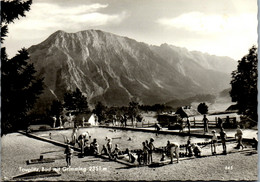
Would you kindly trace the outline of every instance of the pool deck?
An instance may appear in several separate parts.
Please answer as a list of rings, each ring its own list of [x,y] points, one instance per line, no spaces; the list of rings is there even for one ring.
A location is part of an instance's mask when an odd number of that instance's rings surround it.
[[[27,133],[23,131],[18,131],[18,133],[25,135],[32,138],[37,139],[42,141],[51,143],[58,146],[66,148],[67,146],[67,144],[54,140],[38,136],[32,133]],[[122,160],[116,159],[118,160],[113,160],[115,161],[122,164],[126,165],[130,167],[133,167],[137,165],[135,165],[130,163]],[[94,155],[97,157],[105,159],[111,160],[108,156],[100,155]],[[74,146],[70,145],[71,148],[75,151],[79,152],[81,151],[80,148],[78,148]]]
[[[218,130],[218,128],[214,128],[210,129],[208,133],[204,134],[203,129],[201,128],[191,128],[190,133],[190,135],[186,129],[180,133],[179,130],[169,130],[166,128],[162,128],[159,132],[154,129],[156,128],[152,127],[147,128],[149,127],[142,128],[138,127],[139,128],[129,127],[109,126],[100,125],[96,127],[115,129],[126,130],[128,130],[140,132],[149,132],[161,134],[168,134],[184,136],[189,136],[201,138],[212,138],[212,135],[210,131],[214,130],[212,129]],[[246,142],[251,142],[254,140],[251,138],[243,138],[243,141]],[[235,141],[235,138],[230,136],[227,136],[227,141]],[[218,138],[220,139],[219,135]]]

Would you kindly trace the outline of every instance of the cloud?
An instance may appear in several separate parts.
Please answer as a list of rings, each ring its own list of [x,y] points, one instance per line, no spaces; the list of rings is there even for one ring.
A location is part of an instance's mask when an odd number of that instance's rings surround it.
[[[168,32],[177,31],[179,37],[172,36],[172,42],[176,45],[185,47],[191,50],[197,50],[210,53],[210,54],[223,55],[228,55],[236,59],[240,59],[246,52],[250,46],[257,43],[257,12],[252,13],[248,12],[243,13],[239,14],[209,14],[198,12],[191,12],[189,13],[185,13],[173,18],[161,18],[155,21],[163,27],[164,27],[163,31]],[[189,37],[186,35],[190,35]]]
[[[243,31],[254,30],[257,24],[257,17],[255,13],[246,13],[238,15],[235,15],[229,16],[225,14],[219,15],[221,14],[213,14],[209,15],[199,12],[188,12],[190,13],[181,14],[180,16],[173,18],[161,18],[157,20],[157,24],[158,23],[168,28],[176,28],[199,33],[204,34],[227,33],[235,32],[239,31],[239,32]]]
[[[79,28],[82,28],[87,25],[88,27],[105,25],[108,24],[116,24],[121,22],[126,16],[126,12],[122,12],[117,14],[106,14],[98,12],[103,9],[108,7],[108,4],[101,4],[97,3],[88,5],[84,5],[71,7],[62,7],[55,4],[40,3],[36,3],[32,5],[31,10],[27,13],[27,17],[10,26],[13,30],[26,31],[32,31],[30,30],[38,31],[42,31],[52,29],[60,29],[70,31],[79,31]]]

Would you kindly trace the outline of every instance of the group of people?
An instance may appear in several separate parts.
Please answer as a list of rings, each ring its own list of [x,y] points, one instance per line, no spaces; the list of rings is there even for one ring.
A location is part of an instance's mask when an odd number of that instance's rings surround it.
[[[201,156],[202,150],[197,144],[193,143],[191,143],[190,138],[187,140],[186,149],[185,155],[190,157],[193,156],[197,157]]]
[[[119,155],[123,155],[123,153],[119,147],[119,144],[115,144],[114,150],[113,148],[112,139],[107,137],[104,139],[108,142],[104,145],[103,146],[101,152],[101,154],[108,155],[110,159],[114,159],[115,160],[119,158]]]
[[[99,154],[99,146],[95,137],[91,143],[91,137],[88,132],[82,132],[84,133],[80,134],[76,141],[76,142],[81,150],[81,151],[80,155],[83,156],[86,154],[94,155]],[[71,158],[74,151],[71,147],[70,144],[72,143],[68,142],[67,145],[66,149],[65,149],[64,153],[66,156],[67,167],[70,167],[71,165]]]
[[[242,138],[243,134],[243,133],[239,125],[238,124],[237,129],[235,135],[235,140],[236,138],[238,143],[236,147],[238,149],[240,149],[241,146],[243,150],[244,148],[244,146],[242,142],[243,136]],[[220,127],[220,139],[222,144],[223,150],[223,154],[227,154],[227,150],[226,143],[227,137],[226,132],[225,132],[223,127]],[[214,130],[212,130],[212,138],[211,142],[212,148],[211,146],[212,151],[212,154],[215,155],[216,153],[216,146],[218,139],[217,134],[216,136],[216,131]]]
[[[128,149],[124,152],[119,148],[119,144],[115,144],[113,148],[112,138],[105,137],[106,143],[102,148],[101,152],[99,152],[99,146],[97,140],[95,137],[91,143],[91,135],[87,132],[83,132],[76,138],[78,129],[74,127],[71,138],[74,143],[78,143],[78,145],[81,150],[82,155],[86,154],[93,155],[101,154],[108,155],[112,159],[118,159],[120,155],[127,155],[129,158],[129,162],[133,163],[137,160],[139,164],[148,165],[153,163],[153,153],[156,149],[154,145],[154,139],[151,137],[149,141],[147,140],[142,143],[142,149],[135,154]],[[179,157],[180,147],[178,143],[174,142],[167,141],[167,144],[162,153],[161,161],[163,161],[167,153],[172,161],[169,163],[173,163],[174,156],[177,160],[177,164],[179,161]],[[189,137],[186,146],[186,151],[185,155],[188,156],[197,156],[195,157],[201,156],[202,149],[196,144],[192,144]],[[216,130],[212,130],[212,138],[210,143],[211,145],[211,149],[212,155],[216,155],[217,151],[218,136],[217,135]],[[225,132],[223,127],[220,127],[219,137],[221,141],[223,149],[223,154],[227,154],[227,148],[226,144],[227,138],[226,132]],[[244,148],[242,141],[243,132],[238,125],[235,137],[238,142],[237,148],[239,149],[240,147]],[[66,156],[67,166],[71,166],[71,158],[73,151],[68,144],[65,152]],[[160,125],[158,125],[156,130],[160,131]],[[205,133],[207,130],[207,126],[204,129]],[[204,119],[207,119],[204,114]]]
[[[154,150],[155,150],[155,147],[153,143],[154,141],[153,137],[152,139],[151,137],[149,143],[148,140],[147,140],[143,142],[142,143],[143,148],[142,153],[143,164],[146,165],[151,164],[153,161],[152,155]]]

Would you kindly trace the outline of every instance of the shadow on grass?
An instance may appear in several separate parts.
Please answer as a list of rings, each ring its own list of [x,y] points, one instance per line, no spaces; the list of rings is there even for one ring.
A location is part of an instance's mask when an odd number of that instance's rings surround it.
[[[45,154],[57,152],[62,152],[64,150],[54,150],[56,151],[51,151],[43,152],[40,154]]]
[[[124,169],[128,169],[140,167],[144,167],[142,166],[124,166],[126,167],[120,167],[115,169],[117,170]]]
[[[249,156],[253,155],[258,154],[257,151],[252,151],[244,153],[246,155],[244,156]]]
[[[88,162],[101,161],[100,159],[90,159],[92,160],[87,160],[81,162]]]

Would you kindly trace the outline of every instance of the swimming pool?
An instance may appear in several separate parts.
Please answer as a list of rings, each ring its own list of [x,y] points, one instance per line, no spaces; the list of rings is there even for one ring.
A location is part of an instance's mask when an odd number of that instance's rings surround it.
[[[81,133],[88,131],[92,139],[96,138],[100,149],[101,149],[103,144],[104,145],[108,142],[104,139],[107,138],[112,138],[112,139],[113,148],[115,144],[118,144],[121,150],[126,150],[124,149],[129,148],[130,150],[137,149],[142,149],[142,143],[146,140],[150,141],[150,137],[154,139],[154,145],[156,148],[166,146],[168,140],[179,143],[180,145],[182,144],[186,144],[189,137],[187,136],[182,136],[167,134],[160,134],[156,135],[155,133],[135,131],[125,130],[118,130],[120,129],[115,130],[106,128],[92,127],[94,128],[79,128],[77,134],[78,137]],[[62,142],[65,142],[64,139],[66,137],[71,140],[72,130],[73,129],[68,129],[70,130],[63,130],[49,131],[39,132],[33,133],[41,137],[50,138],[49,134],[51,133],[51,139]],[[207,142],[211,139],[204,138],[200,138],[192,137],[190,138],[192,143],[205,142]],[[131,138],[131,140],[128,139]]]

